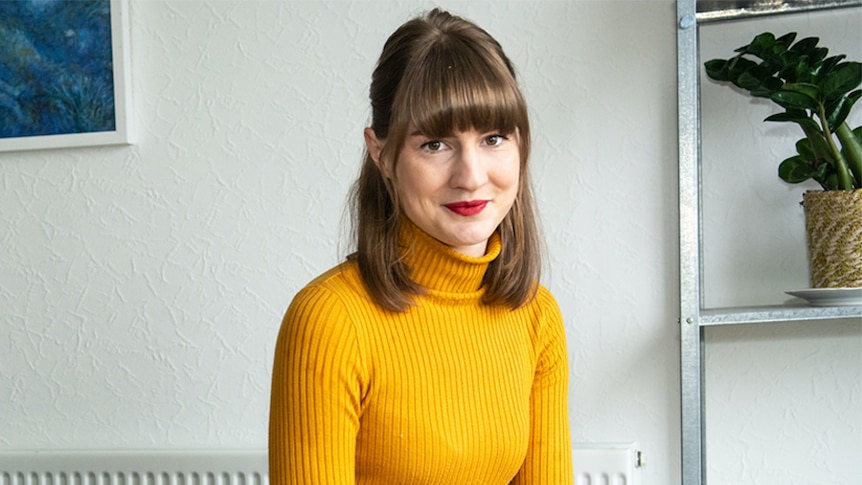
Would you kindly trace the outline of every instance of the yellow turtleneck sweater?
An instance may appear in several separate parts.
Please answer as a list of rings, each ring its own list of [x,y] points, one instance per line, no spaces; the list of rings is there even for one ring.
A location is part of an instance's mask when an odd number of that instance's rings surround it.
[[[392,313],[376,305],[365,290],[355,261],[344,263],[318,277],[297,294],[287,311],[278,338],[274,359],[269,438],[270,482],[274,485],[299,484],[328,485],[355,484],[456,485],[537,484],[573,484],[567,393],[568,369],[563,322],[557,303],[543,286],[533,301],[517,309],[481,304],[481,281],[489,262],[500,254],[500,239],[492,237],[485,257],[471,258],[457,253],[409,224],[404,236],[414,244],[405,256],[414,280],[428,289],[427,295],[416,297],[414,305],[403,313]]]

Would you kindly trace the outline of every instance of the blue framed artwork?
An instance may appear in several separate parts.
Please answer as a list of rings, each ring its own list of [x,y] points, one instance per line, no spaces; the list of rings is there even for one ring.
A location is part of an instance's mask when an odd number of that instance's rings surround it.
[[[129,110],[131,103],[129,86],[128,23],[125,0],[0,0],[0,151],[27,150],[131,143]]]

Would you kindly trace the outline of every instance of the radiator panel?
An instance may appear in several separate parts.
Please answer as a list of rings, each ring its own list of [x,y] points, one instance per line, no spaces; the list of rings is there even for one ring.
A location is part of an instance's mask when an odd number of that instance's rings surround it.
[[[573,463],[575,475],[575,485],[639,485],[639,468],[643,462],[639,454],[637,443],[607,443],[603,444],[590,443],[573,445]]]
[[[0,452],[0,485],[269,485],[266,450],[245,451],[88,451],[82,452],[64,451]],[[611,444],[575,444],[573,451],[573,462],[575,473],[575,485],[638,485],[637,443]]]
[[[229,452],[197,451],[129,452],[118,451],[54,452],[12,452],[0,453],[0,485],[268,485],[266,450]]]

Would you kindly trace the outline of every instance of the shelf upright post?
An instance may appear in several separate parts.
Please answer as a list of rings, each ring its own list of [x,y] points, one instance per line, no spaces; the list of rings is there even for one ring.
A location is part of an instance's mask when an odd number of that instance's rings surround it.
[[[699,196],[700,176],[698,159],[699,155],[699,116],[698,73],[699,59],[697,44],[698,38],[695,0],[677,0],[677,38],[679,177],[680,321],[681,449],[682,485],[705,485],[705,462],[703,413],[703,360],[702,331],[700,323],[701,298],[700,264],[701,254],[700,203]]]

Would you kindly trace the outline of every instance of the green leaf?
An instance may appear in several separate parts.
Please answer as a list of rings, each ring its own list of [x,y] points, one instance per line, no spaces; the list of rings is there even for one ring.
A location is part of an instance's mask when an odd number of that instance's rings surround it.
[[[829,163],[819,163],[815,162],[816,167],[814,169],[811,178],[818,182],[825,190],[838,190],[838,178],[836,172]]]
[[[791,183],[793,184],[802,182],[811,178],[815,172],[805,160],[800,155],[796,155],[786,159],[779,164],[778,171],[778,176],[787,183]]]
[[[808,113],[804,110],[791,109],[784,112],[775,114],[768,117],[763,121],[788,122],[799,122],[805,119],[810,119]]]
[[[783,45],[787,48],[789,48],[797,36],[797,32],[791,32],[777,38],[775,42]]]
[[[800,54],[811,54],[814,50],[819,42],[819,38],[815,37],[807,37],[796,42],[789,50]]]
[[[830,131],[834,132],[836,128],[844,122],[851,112],[853,102],[848,102],[848,98],[840,98],[835,102],[831,103],[826,109],[826,121]]]
[[[758,71],[759,64],[743,57],[734,57],[728,61],[727,66],[728,72],[728,76],[732,81],[745,73],[753,73],[754,76]]]
[[[743,89],[749,91],[753,91],[760,87],[763,81],[750,72],[743,72],[734,82],[734,84]]]
[[[801,94],[805,95],[815,100],[821,99],[821,89],[817,85],[808,83],[801,83],[787,83],[783,85],[783,90]]]
[[[756,89],[751,90],[751,94],[754,96],[768,98],[775,92],[781,89],[785,84],[779,79],[773,77],[769,77],[764,80]]]
[[[809,141],[807,138],[803,138],[798,140],[796,144],[797,153],[804,159],[808,161],[812,160],[816,160],[816,155],[812,149]]]
[[[838,55],[824,59],[820,67],[819,68],[821,72],[829,72],[833,70],[842,60],[846,58],[846,55],[840,54],[842,55]]]
[[[827,124],[830,130],[834,132],[841,124],[845,122],[851,112],[854,105],[862,95],[862,90],[857,90],[843,97],[837,98],[825,107],[825,111]]]
[[[862,64],[855,62],[847,62],[836,66],[835,69],[827,74],[820,85],[824,99],[831,100],[839,97],[858,87],[862,82]]]
[[[718,81],[729,81],[728,75],[729,71],[728,67],[728,61],[723,59],[712,59],[704,64],[707,76],[712,79]]]
[[[795,83],[800,81],[800,76],[809,71],[809,67],[807,58],[800,58],[798,59],[787,59],[782,68],[779,69],[778,76],[786,82],[791,83]]]
[[[834,166],[835,162],[831,153],[828,142],[822,132],[818,130],[806,131],[807,138],[810,143],[810,147],[815,154],[815,158],[819,160],[821,159],[828,163],[830,166]]]
[[[816,174],[813,178],[820,183],[824,190],[840,190],[837,173],[831,172],[820,177]]]
[[[744,46],[744,52],[753,55],[762,59],[766,57],[770,51],[776,40],[773,34],[769,32],[765,32],[756,36],[748,46]]]
[[[770,97],[770,99],[786,109],[803,109],[817,111],[819,107],[817,100],[806,94],[800,92],[783,89],[773,93]]]
[[[788,52],[787,48],[783,45],[778,43],[774,43],[771,47],[767,53],[766,51],[766,59],[769,63],[774,64],[779,64],[784,54]]]
[[[828,54],[828,49],[823,47],[818,48],[814,49],[808,54],[810,61],[809,61],[812,65],[817,63],[825,59]]]
[[[772,115],[764,119],[764,121],[773,122],[793,122],[799,124],[803,129],[804,132],[806,129],[816,131],[820,130],[820,125],[803,110],[788,110],[788,111]]]

